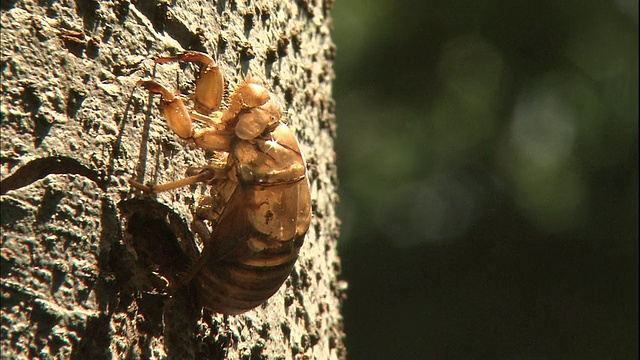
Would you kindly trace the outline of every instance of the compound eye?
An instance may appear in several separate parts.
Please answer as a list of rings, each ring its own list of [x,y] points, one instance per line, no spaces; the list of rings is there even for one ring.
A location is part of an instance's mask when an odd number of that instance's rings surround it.
[[[255,108],[241,114],[235,129],[236,136],[241,139],[246,140],[250,140],[256,138],[266,129],[269,124],[271,116],[268,112],[260,108]]]

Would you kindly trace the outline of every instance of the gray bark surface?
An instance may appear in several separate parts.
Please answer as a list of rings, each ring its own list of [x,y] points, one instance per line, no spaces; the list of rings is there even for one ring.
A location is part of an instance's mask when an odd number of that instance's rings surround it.
[[[2,2],[1,200],[2,358],[13,359],[345,359],[340,308],[346,285],[339,280],[340,264],[336,249],[338,223],[335,214],[337,180],[334,155],[335,121],[331,87],[335,49],[330,37],[330,1],[105,1],[84,0],[55,2],[23,0]],[[282,100],[286,110],[283,118],[295,132],[307,159],[313,206],[313,220],[296,266],[287,281],[265,305],[241,315],[227,317],[207,311],[194,302],[190,288],[171,295],[165,284],[190,261],[170,249],[177,244],[183,248],[195,238],[189,227],[198,198],[208,192],[205,185],[190,186],[149,197],[134,193],[126,182],[132,177],[150,183],[163,183],[183,178],[186,168],[206,164],[209,154],[189,146],[170,131],[159,112],[157,96],[150,106],[148,93],[134,86],[139,79],[152,77],[154,58],[190,49],[215,55],[228,81],[230,91],[245,77],[259,78]],[[186,95],[192,92],[197,65],[162,64],[156,68],[155,78]]]

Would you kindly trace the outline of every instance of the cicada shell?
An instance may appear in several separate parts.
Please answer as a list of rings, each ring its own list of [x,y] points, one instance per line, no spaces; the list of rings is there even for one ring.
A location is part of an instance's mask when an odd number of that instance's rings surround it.
[[[203,305],[215,311],[227,314],[239,314],[262,304],[276,292],[289,275],[296,261],[310,222],[310,195],[303,157],[292,133],[284,124],[280,124],[276,129],[252,141],[236,139],[232,144],[231,152],[238,177],[238,182],[211,234],[212,241],[206,244],[203,253],[203,259],[208,259],[195,276],[200,300]]]
[[[225,314],[240,314],[261,305],[277,291],[289,275],[297,259],[311,220],[311,201],[305,161],[296,138],[288,126],[280,121],[281,105],[274,95],[261,84],[253,81],[243,81],[230,97],[230,102],[226,110],[218,111],[224,88],[222,73],[213,60],[204,53],[187,52],[174,57],[159,58],[157,62],[180,61],[198,62],[203,64],[196,87],[194,110],[189,112],[181,98],[174,95],[164,86],[153,80],[142,81],[138,83],[151,91],[162,95],[162,106],[169,125],[180,137],[200,147],[217,152],[216,160],[208,165],[190,170],[186,179],[150,187],[133,180],[129,182],[136,188],[151,192],[163,191],[197,182],[205,182],[211,186],[211,195],[200,202],[192,228],[200,235],[204,243],[204,249],[182,280],[183,283],[194,283],[200,303],[209,310]],[[204,123],[205,127],[195,128],[192,121]]]

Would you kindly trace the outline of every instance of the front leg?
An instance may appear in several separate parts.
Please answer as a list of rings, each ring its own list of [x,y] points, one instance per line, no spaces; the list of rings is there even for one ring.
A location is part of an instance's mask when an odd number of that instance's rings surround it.
[[[187,140],[192,138],[194,132],[190,115],[182,99],[176,96],[164,86],[154,80],[139,80],[136,85],[143,87],[153,93],[162,95],[161,106],[164,111],[164,115],[170,128],[181,138]]]
[[[178,61],[189,62],[194,62],[202,64],[199,78],[196,81],[196,87],[194,97],[194,107],[197,112],[207,115],[219,109],[222,101],[224,90],[224,79],[223,75],[215,61],[207,54],[195,51],[188,51],[174,56],[157,58],[155,63],[162,63]]]
[[[163,109],[165,117],[170,128],[182,139],[193,142],[198,146],[207,150],[220,151],[229,151],[231,141],[234,135],[233,131],[227,130],[221,125],[215,126],[218,118],[199,115],[195,119],[201,122],[207,121],[211,126],[201,129],[194,129],[191,115],[187,109],[182,99],[174,94],[161,84],[154,80],[141,80],[137,84],[143,87],[151,92],[162,96],[161,105]]]

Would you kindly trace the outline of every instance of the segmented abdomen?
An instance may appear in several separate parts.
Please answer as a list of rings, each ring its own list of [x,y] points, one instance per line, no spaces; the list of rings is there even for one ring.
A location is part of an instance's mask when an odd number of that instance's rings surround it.
[[[196,276],[197,292],[202,304],[213,311],[231,315],[243,313],[260,305],[270,298],[280,287],[289,275],[296,261],[309,225],[310,209],[307,205],[308,201],[299,201],[309,197],[309,187],[306,177],[295,182],[268,186],[250,186],[243,189],[240,185],[226,206],[230,209],[229,217],[234,216],[235,228],[229,227],[230,222],[219,221],[221,229],[214,229],[212,246],[218,245],[224,247],[226,236],[233,232],[237,242],[227,254],[220,256],[220,261],[213,261],[204,266]],[[237,233],[242,226],[247,230],[242,233]],[[242,202],[244,206],[233,206],[238,202]],[[239,215],[243,221],[237,221]]]

